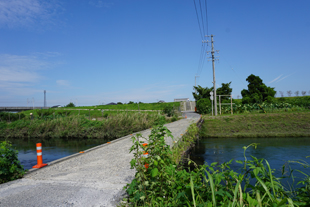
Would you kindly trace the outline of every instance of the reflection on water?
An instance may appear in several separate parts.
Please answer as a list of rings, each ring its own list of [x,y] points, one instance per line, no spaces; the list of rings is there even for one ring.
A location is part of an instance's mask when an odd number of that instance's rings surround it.
[[[96,146],[107,142],[107,140],[101,139],[91,139],[77,140],[55,139],[46,140],[38,139],[31,139],[27,140],[15,139],[6,139],[11,142],[14,148],[14,149],[18,150],[18,157],[21,163],[25,169],[30,169],[37,164],[36,151],[36,143],[42,143],[43,153],[43,162],[46,163],[68,156],[79,152]],[[1,138],[0,141],[4,141]]]
[[[206,138],[198,141],[192,151],[190,158],[198,164],[201,165],[206,162],[209,164],[216,162],[220,163],[227,162],[232,159],[237,160],[244,160],[243,151],[243,147],[251,144],[252,143],[259,143],[258,148],[251,147],[246,150],[247,159],[251,159],[250,155],[259,158],[263,158],[267,159],[272,169],[276,170],[275,176],[281,176],[282,166],[288,162],[286,161],[299,160],[303,160],[310,163],[310,158],[305,158],[310,155],[310,138],[236,138]],[[293,169],[297,169],[310,174],[310,168],[305,168],[298,164],[289,164]],[[238,172],[241,166],[241,165],[233,161],[231,165],[232,169]],[[297,177],[301,174],[295,173]]]

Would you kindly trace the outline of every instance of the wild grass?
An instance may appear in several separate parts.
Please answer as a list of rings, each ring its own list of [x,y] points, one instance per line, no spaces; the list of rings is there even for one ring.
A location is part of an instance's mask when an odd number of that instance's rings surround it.
[[[209,116],[203,116],[204,122],[201,129],[200,133],[200,137],[234,137],[238,138],[247,137],[310,137],[310,112],[293,112],[291,113],[283,113],[261,114],[230,115],[226,116],[211,117]]]
[[[180,102],[169,102],[165,103],[142,103],[136,104],[138,103],[128,104],[109,105],[85,106],[75,107],[73,108],[75,109],[105,109],[124,110],[162,110],[167,106],[179,107],[180,106]]]
[[[45,118],[39,119],[26,119],[17,121],[10,123],[4,122],[0,122],[0,137],[7,138],[73,138],[71,139],[82,138],[108,139],[110,140],[130,134],[139,131],[152,127],[156,123],[163,123],[171,121],[164,116],[154,113],[151,114],[147,113],[112,113],[107,116],[99,119],[101,121],[95,120],[91,120],[82,115],[78,116],[74,115],[66,116],[57,116],[54,118],[49,119]]]

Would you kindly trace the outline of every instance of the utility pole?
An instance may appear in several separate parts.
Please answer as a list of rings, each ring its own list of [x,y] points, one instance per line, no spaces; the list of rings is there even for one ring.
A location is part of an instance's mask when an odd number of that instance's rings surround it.
[[[196,77],[200,77],[196,75],[195,76],[195,86],[196,88]],[[197,94],[197,89],[195,88],[195,94]]]
[[[217,104],[216,89],[215,71],[215,64],[214,49],[213,35],[211,33],[211,45],[212,49],[211,47],[212,51],[211,49],[212,61],[213,73],[213,77],[214,93],[214,101],[215,107],[214,105],[215,112],[215,116],[217,116]]]
[[[214,53],[217,52],[218,52],[218,50],[214,50],[214,45],[213,36],[211,33],[211,56],[212,60],[213,76],[213,82],[214,94],[213,92],[214,98],[214,105],[215,117],[217,114],[217,107],[216,88],[215,71],[215,58]],[[203,43],[208,43],[208,39],[207,41],[203,41]],[[206,35],[206,37],[210,37],[208,36]],[[208,51],[207,54],[209,53]]]
[[[47,106],[46,101],[46,90],[44,90],[44,108],[47,107],[46,104]]]

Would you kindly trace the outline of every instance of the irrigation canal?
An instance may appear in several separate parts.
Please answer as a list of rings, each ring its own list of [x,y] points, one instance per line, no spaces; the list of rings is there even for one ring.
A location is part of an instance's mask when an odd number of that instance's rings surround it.
[[[253,143],[260,143],[255,150],[254,146],[247,149],[245,154],[248,160],[251,159],[251,155],[257,158],[265,158],[269,163],[272,169],[275,169],[275,177],[281,177],[283,165],[289,166],[293,169],[298,170],[310,174],[310,168],[305,168],[301,165],[290,161],[305,161],[310,164],[310,158],[305,158],[310,155],[310,138],[291,138],[285,137],[287,138],[210,138],[200,139],[192,150],[191,153],[190,158],[199,165],[206,163],[209,165],[214,162],[222,163],[230,161],[231,159],[244,161],[243,147],[248,146]],[[239,173],[242,165],[233,161],[230,168]],[[294,170],[295,184],[306,176]],[[284,179],[282,183],[287,187],[292,184],[292,179]],[[286,167],[285,176],[289,176],[289,169]]]
[[[124,194],[123,187],[133,179],[135,173],[134,169],[130,169],[130,162],[133,157],[129,150],[132,145],[131,135],[129,135],[99,146],[84,151],[85,153],[77,153],[48,163],[48,166],[38,170],[32,169],[21,179],[0,185],[0,206],[5,207],[20,206],[18,207],[41,206],[116,206]],[[190,124],[196,122],[200,119],[200,115],[193,112],[185,112],[188,118],[164,125],[169,129],[176,140],[180,138],[186,131]],[[141,132],[143,137],[147,137],[152,130],[149,129]],[[173,141],[169,138],[165,141],[172,147]],[[43,160],[44,158],[44,145],[43,147]]]

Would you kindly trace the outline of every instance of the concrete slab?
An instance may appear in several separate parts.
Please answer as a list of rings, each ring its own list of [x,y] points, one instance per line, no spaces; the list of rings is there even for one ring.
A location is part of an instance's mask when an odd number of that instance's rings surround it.
[[[116,206],[124,195],[123,187],[133,179],[135,174],[135,170],[130,168],[130,162],[134,155],[128,152],[132,144],[131,136],[126,136],[114,141],[110,144],[105,144],[86,151],[86,153],[76,155],[53,162],[48,166],[38,170],[34,170],[29,173],[22,179],[0,185],[0,207],[55,206]],[[190,124],[199,121],[200,114],[191,113],[187,115],[188,119],[183,119],[166,125],[177,141],[181,136],[181,134],[185,134],[186,130]],[[141,132],[144,137],[149,137],[151,129],[149,129]],[[174,143],[170,138],[166,140],[171,147]]]

